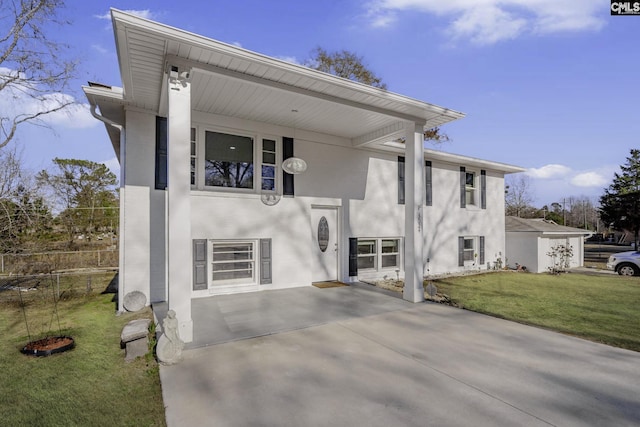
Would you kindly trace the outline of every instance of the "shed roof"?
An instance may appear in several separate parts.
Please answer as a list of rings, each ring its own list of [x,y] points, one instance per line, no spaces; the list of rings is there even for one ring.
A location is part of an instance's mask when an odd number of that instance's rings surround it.
[[[553,221],[540,218],[538,219],[528,219],[511,216],[507,216],[505,219],[505,224],[506,232],[526,232],[543,234],[548,235],[583,235],[587,236],[592,234],[592,231],[559,225]]]

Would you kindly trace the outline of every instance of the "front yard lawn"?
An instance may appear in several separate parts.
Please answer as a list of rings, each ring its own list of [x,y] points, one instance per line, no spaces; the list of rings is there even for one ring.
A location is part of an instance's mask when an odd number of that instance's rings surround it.
[[[558,275],[504,272],[449,278],[434,281],[440,293],[448,295],[458,305],[470,310],[523,323],[542,327],[614,346],[640,351],[640,278],[611,275],[588,275],[573,273]]]
[[[139,317],[152,318],[150,309],[116,316],[113,295],[100,293],[114,276],[108,275],[79,276],[75,279],[66,277],[61,285],[61,298],[58,303],[56,317],[53,309],[51,287],[43,287],[36,290],[20,292],[13,289],[0,289],[0,331],[2,338],[0,349],[0,424],[11,426],[165,426],[164,411],[157,364],[153,357],[140,358],[130,363],[124,362],[124,350],[120,349],[120,333],[126,322]],[[51,335],[68,335],[74,338],[76,346],[73,350],[46,357],[25,356],[18,351],[29,341],[26,325],[28,325],[32,340],[40,338],[51,329]],[[21,298],[26,306],[27,324],[19,301]]]

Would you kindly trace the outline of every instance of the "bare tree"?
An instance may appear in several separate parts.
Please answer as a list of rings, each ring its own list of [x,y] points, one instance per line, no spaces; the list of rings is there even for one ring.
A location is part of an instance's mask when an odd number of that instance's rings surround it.
[[[73,99],[63,94],[75,70],[75,63],[65,59],[63,53],[67,50],[67,46],[54,40],[44,32],[49,25],[65,25],[69,23],[58,18],[58,11],[64,7],[64,0],[0,0],[0,100],[4,100],[0,113],[0,149],[6,146],[14,137],[19,126],[25,123],[44,125],[42,117],[65,108],[73,103]]]
[[[21,251],[28,246],[32,248],[38,244],[40,238],[45,236],[43,232],[50,230],[52,220],[50,209],[45,203],[39,188],[32,175],[23,169],[20,154],[14,149],[0,151],[0,252],[4,253]]]
[[[387,88],[386,84],[365,65],[363,57],[349,51],[345,50],[333,52],[329,52],[319,46],[311,52],[312,57],[303,63],[306,66],[321,71],[365,84],[383,89]]]
[[[533,199],[530,179],[527,175],[521,174],[516,175],[509,175],[505,181],[505,214],[509,216],[526,217],[530,217],[532,213],[537,212],[535,208],[532,207]]]

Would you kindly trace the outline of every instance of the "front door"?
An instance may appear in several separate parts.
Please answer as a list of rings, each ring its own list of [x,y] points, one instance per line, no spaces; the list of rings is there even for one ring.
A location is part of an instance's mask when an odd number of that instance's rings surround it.
[[[312,282],[329,281],[335,281],[338,277],[338,208],[326,208],[311,208],[312,252],[313,263]]]

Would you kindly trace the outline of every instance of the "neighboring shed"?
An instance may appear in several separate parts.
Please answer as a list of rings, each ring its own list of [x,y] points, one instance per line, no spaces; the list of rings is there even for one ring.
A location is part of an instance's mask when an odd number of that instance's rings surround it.
[[[568,268],[583,266],[584,254],[584,238],[592,235],[590,231],[571,227],[561,226],[550,220],[538,219],[526,219],[508,216],[505,221],[506,233],[506,262],[511,267],[515,267],[516,263],[525,266],[530,272],[546,272],[552,264],[552,260],[548,253],[552,248],[562,245],[571,246],[573,255],[569,262]]]

